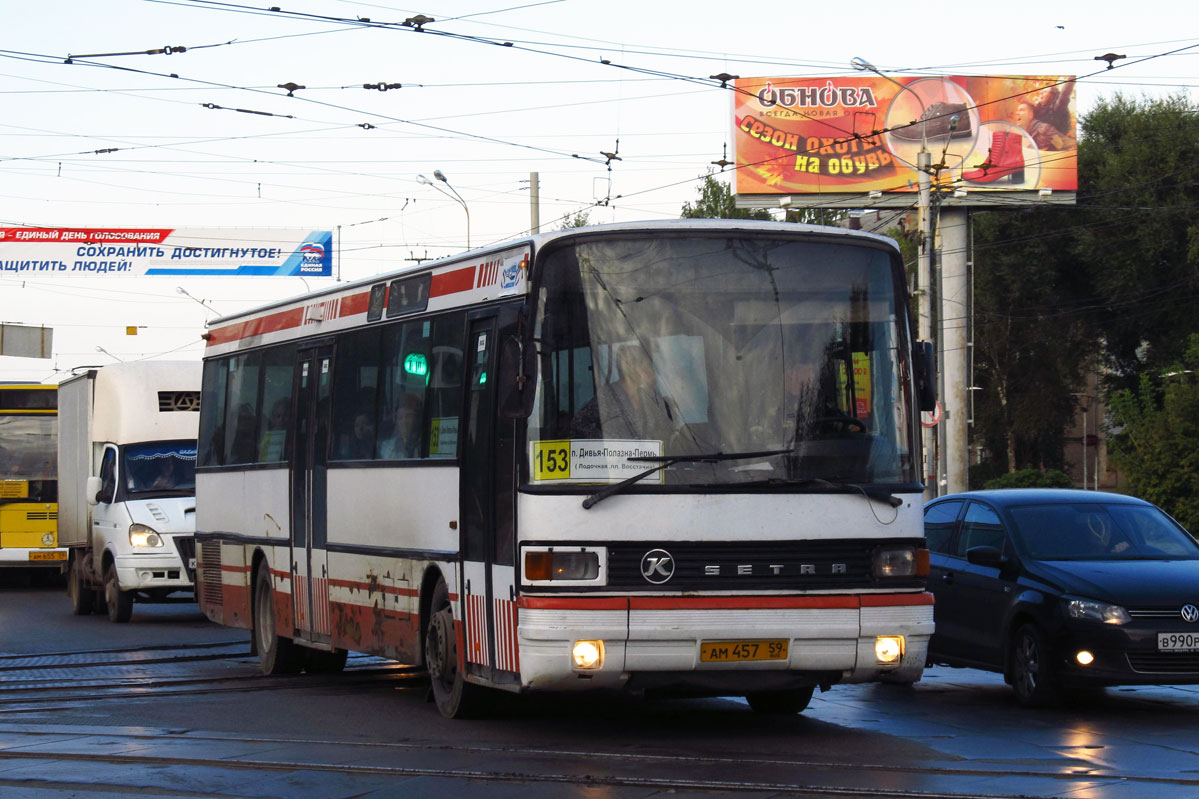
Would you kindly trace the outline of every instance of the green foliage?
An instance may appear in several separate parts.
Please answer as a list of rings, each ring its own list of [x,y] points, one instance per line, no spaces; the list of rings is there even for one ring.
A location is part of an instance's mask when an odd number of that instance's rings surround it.
[[[984,485],[985,489],[1026,488],[1071,488],[1073,484],[1069,476],[1057,469],[1051,469],[1043,472],[1039,470],[1030,468],[1004,474],[1000,477],[986,481]]]
[[[1137,388],[1116,391],[1109,399],[1109,411],[1112,422],[1109,455],[1127,479],[1131,492],[1162,507],[1189,530],[1199,532],[1199,333],[1188,338],[1183,360],[1159,375],[1141,374]]]
[[[680,216],[687,218],[751,219],[768,221],[773,219],[767,209],[740,209],[735,207],[735,197],[728,184],[716,178],[714,172],[709,172],[702,180],[698,188],[699,196],[695,203],[685,202]]]
[[[583,227],[589,224],[589,210],[581,210],[562,219],[561,223],[557,230],[565,230],[574,228]]]

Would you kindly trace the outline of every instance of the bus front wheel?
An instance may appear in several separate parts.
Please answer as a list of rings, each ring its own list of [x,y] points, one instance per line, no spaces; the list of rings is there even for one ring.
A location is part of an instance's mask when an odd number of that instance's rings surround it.
[[[281,637],[277,634],[275,620],[273,590],[269,569],[264,561],[255,573],[253,615],[254,638],[258,654],[261,672],[266,675],[289,674],[299,673],[304,663],[304,651],[289,638]]]
[[[431,614],[425,638],[425,659],[431,683],[433,698],[440,713],[447,718],[466,718],[477,712],[480,687],[466,682],[459,667],[457,641],[448,589],[443,579],[439,580],[432,595]]]
[[[799,713],[806,709],[814,693],[814,686],[790,690],[770,691],[749,694],[745,697],[751,709],[758,714],[790,715]]]

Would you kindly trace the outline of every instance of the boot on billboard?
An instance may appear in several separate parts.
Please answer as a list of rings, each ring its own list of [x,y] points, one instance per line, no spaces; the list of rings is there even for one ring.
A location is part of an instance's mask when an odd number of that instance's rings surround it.
[[[1023,136],[1017,132],[995,131],[992,135],[990,148],[986,159],[974,169],[966,171],[962,174],[963,179],[977,183],[991,183],[1006,177],[1012,183],[1023,183],[1024,177]]]

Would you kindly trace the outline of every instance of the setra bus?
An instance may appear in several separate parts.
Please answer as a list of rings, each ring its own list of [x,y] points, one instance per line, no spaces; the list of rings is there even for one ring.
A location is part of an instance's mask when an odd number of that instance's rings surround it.
[[[0,383],[0,567],[48,567],[61,571],[67,560],[67,550],[58,546],[57,517],[57,386],[36,384]]]
[[[841,682],[920,679],[933,620],[921,510],[919,410],[932,404],[928,346],[913,344],[900,251],[890,239],[841,229],[726,219],[591,226],[542,234],[213,320],[207,337],[197,467],[197,596],[204,613],[217,623],[249,629],[264,673],[342,669],[349,649],[426,667],[440,713],[452,718],[476,711],[491,688],[515,692],[598,690],[745,696],[756,712],[798,712],[815,689]]]

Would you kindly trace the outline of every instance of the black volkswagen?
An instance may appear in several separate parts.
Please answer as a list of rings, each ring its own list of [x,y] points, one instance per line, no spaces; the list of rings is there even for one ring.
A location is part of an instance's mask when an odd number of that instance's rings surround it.
[[[1153,504],[1129,496],[1093,491],[1045,489],[1011,489],[970,492],[939,497],[925,505],[925,530],[932,559],[928,587],[935,595],[935,631],[929,646],[929,662],[1002,672],[1023,705],[1040,705],[1055,701],[1064,690],[1123,684],[1199,684],[1199,545],[1179,524]]]

